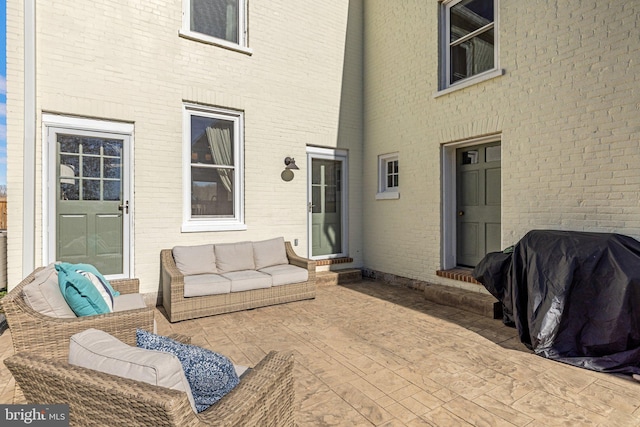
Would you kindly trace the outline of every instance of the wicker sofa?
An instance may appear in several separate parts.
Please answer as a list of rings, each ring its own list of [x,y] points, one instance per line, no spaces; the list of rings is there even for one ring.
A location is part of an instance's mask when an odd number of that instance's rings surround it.
[[[243,242],[235,244],[202,245],[197,247],[177,247],[161,250],[161,281],[163,306],[170,322],[174,322],[201,317],[289,302],[315,298],[316,291],[315,276],[316,262],[299,256],[294,251],[290,243],[281,238],[260,242]],[[181,268],[176,264],[176,256],[178,248],[187,252],[182,255],[195,253],[190,251],[206,249],[210,268],[196,271],[196,273],[208,270],[209,274],[187,274],[186,267]],[[219,293],[205,294],[201,292],[189,293],[189,284],[185,285],[191,278],[202,283],[200,279],[209,277],[213,280],[225,280],[234,278],[233,274],[246,275],[251,279],[243,278],[236,290],[226,282],[222,283],[218,282],[199,286],[198,290],[209,289]],[[292,266],[304,271],[306,280],[296,280],[279,283],[275,275],[271,279],[267,273],[270,269],[287,268]],[[281,244],[281,265],[259,269],[264,261],[260,259],[259,250],[273,248],[277,250],[268,251],[268,257],[280,251]],[[226,261],[234,255],[232,263],[237,265],[231,268]],[[255,261],[250,251],[249,247],[255,248]],[[250,288],[254,276],[256,288]],[[238,268],[245,268],[246,270],[234,271]],[[238,263],[245,266],[237,267]]]
[[[28,276],[8,293],[0,302],[4,310],[11,334],[14,349],[16,353],[26,351],[38,354],[43,357],[56,359],[68,357],[69,340],[72,335],[90,328],[99,329],[111,334],[130,345],[135,345],[135,330],[139,328],[150,331],[154,331],[154,307],[139,308],[99,315],[82,317],[64,318],[52,317],[36,311],[25,299],[24,288],[33,282],[46,267],[40,267]],[[139,289],[139,279],[110,280],[112,287],[123,295],[137,293]]]
[[[294,425],[294,414],[293,357],[290,353],[270,352],[242,378],[239,384],[219,401],[204,411],[197,414],[193,412],[187,393],[68,364],[65,357],[48,358],[33,352],[22,352],[7,358],[4,362],[15,378],[29,403],[64,402],[70,405],[70,425],[77,426],[203,426],[207,425],[224,426],[251,426],[264,425],[285,427]],[[126,340],[135,342],[135,331]]]

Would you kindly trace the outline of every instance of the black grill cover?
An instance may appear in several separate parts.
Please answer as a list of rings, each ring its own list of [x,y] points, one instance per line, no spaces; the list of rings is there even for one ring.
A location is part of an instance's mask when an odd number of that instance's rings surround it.
[[[537,354],[547,358],[596,371],[640,374],[640,242],[630,237],[617,234],[538,230],[530,232],[515,245],[512,253],[489,253],[474,269],[473,276],[503,304],[504,323],[513,325],[518,329],[520,340]]]

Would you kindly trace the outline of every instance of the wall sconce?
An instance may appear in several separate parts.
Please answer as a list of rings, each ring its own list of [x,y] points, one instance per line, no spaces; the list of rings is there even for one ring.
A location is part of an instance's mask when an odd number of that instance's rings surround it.
[[[285,168],[281,175],[282,180],[287,182],[291,181],[294,177],[293,169],[294,170],[299,170],[299,168],[296,164],[294,158],[290,157],[286,157],[284,160]]]
[[[290,157],[286,157],[284,160],[284,164],[286,165],[285,169],[299,170],[295,162],[295,159]]]

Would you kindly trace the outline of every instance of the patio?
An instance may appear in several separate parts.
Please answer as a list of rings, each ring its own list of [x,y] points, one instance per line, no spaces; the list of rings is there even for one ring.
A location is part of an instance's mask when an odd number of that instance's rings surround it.
[[[420,291],[364,280],[354,284],[339,286],[319,286],[316,300],[298,302],[170,324],[159,311],[156,317],[160,334],[177,332],[193,336],[192,342],[215,350],[228,356],[237,364],[253,366],[270,350],[293,350],[296,360],[296,419],[299,426],[341,425],[346,426],[446,426],[479,425],[494,426],[575,425],[640,426],[640,384],[625,377],[597,373],[537,357],[518,342],[515,329],[504,326],[502,322],[426,301]],[[0,369],[0,403],[12,403],[14,379],[2,363]],[[13,353],[9,330],[0,336],[0,358],[4,359]]]

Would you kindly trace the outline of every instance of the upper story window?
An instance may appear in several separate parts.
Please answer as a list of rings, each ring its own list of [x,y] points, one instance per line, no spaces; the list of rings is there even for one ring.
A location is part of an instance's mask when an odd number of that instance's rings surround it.
[[[246,34],[246,0],[183,0],[183,27],[180,35],[201,41],[237,50],[247,51]]]
[[[443,45],[441,50],[443,54],[442,63],[441,90],[468,82],[472,83],[502,74],[498,67],[497,36],[497,23],[496,16],[498,0],[451,0],[442,2]]]
[[[378,158],[378,191],[376,195],[376,199],[395,199],[399,198],[399,167],[398,154],[396,153],[381,155]]]
[[[242,127],[243,116],[241,112],[191,105],[184,105],[184,216],[183,231],[239,230],[247,228],[243,223],[243,191],[242,172],[243,158]]]

